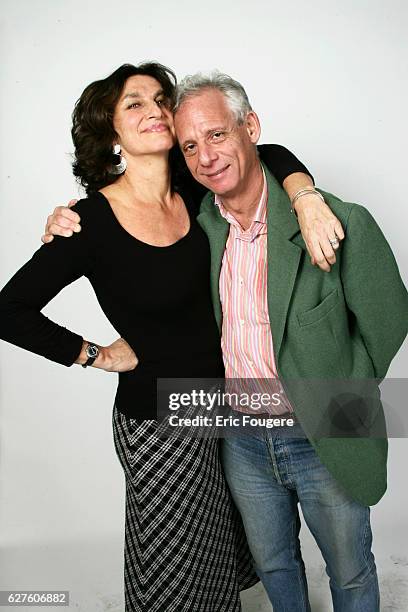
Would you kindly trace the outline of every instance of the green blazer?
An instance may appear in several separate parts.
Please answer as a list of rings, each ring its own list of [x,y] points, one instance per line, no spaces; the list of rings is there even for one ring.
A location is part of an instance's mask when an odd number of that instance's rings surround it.
[[[386,490],[387,438],[381,430],[384,423],[377,381],[367,387],[368,400],[364,405],[345,402],[352,417],[359,416],[358,421],[367,435],[356,434],[352,431],[338,437],[329,434],[333,415],[333,398],[327,395],[327,381],[343,380],[352,379],[368,380],[383,379],[408,330],[408,296],[389,245],[374,219],[364,207],[355,204],[343,202],[333,195],[322,191],[326,201],[343,226],[346,236],[336,255],[337,261],[328,274],[311,264],[296,218],[291,212],[288,196],[264,166],[268,184],[268,232],[267,243],[268,265],[268,307],[277,369],[299,421],[322,461],[337,480],[352,497],[367,506],[377,503]],[[203,200],[198,221],[208,236],[211,250],[211,289],[216,320],[221,332],[222,312],[218,288],[222,259],[230,227],[214,204],[214,195],[210,193]]]

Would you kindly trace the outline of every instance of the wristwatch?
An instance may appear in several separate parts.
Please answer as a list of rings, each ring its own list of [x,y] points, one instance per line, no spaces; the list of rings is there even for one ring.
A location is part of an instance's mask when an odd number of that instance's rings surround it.
[[[85,350],[87,358],[88,358],[86,362],[81,366],[85,368],[92,365],[98,356],[100,351],[98,346],[94,344],[89,343]]]

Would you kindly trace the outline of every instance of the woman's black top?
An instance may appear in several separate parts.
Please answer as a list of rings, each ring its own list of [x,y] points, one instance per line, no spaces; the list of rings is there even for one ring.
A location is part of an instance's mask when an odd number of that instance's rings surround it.
[[[190,216],[190,229],[184,237],[168,247],[151,246],[133,237],[118,222],[106,198],[99,191],[80,201],[73,208],[81,217],[82,231],[68,239],[57,237],[48,245],[43,245],[6,285],[0,293],[0,338],[66,366],[72,365],[81,353],[83,337],[49,320],[41,311],[63,288],[82,276],[86,276],[91,283],[101,307],[118,334],[126,340],[137,355],[139,363],[133,371],[119,374],[116,404],[122,413],[139,420],[156,418],[156,378],[210,378],[224,376],[219,333],[214,317],[210,294],[210,251],[207,237],[196,221],[200,200],[206,191],[182,170],[175,172],[175,187],[184,200]],[[261,156],[281,183],[292,172],[308,172],[292,153],[277,145],[260,146]]]

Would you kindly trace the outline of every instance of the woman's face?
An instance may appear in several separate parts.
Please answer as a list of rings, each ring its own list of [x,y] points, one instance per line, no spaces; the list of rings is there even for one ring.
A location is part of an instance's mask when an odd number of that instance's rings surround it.
[[[160,83],[152,77],[143,75],[136,75],[129,78],[126,82],[114,112],[113,125],[118,137],[118,142],[125,157],[132,155],[153,154],[167,151],[172,148],[176,140],[172,114],[169,100],[165,97]]]

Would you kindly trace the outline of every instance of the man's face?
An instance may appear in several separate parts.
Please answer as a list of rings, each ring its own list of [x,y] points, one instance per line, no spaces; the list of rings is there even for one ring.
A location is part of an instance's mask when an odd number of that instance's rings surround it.
[[[251,111],[242,125],[238,125],[225,97],[220,91],[213,89],[205,89],[199,94],[186,99],[181,105],[175,115],[175,122],[176,134],[188,166],[195,179],[218,195],[226,197],[236,197],[243,190],[251,172],[258,162],[255,145],[259,137],[260,131],[258,117]]]

